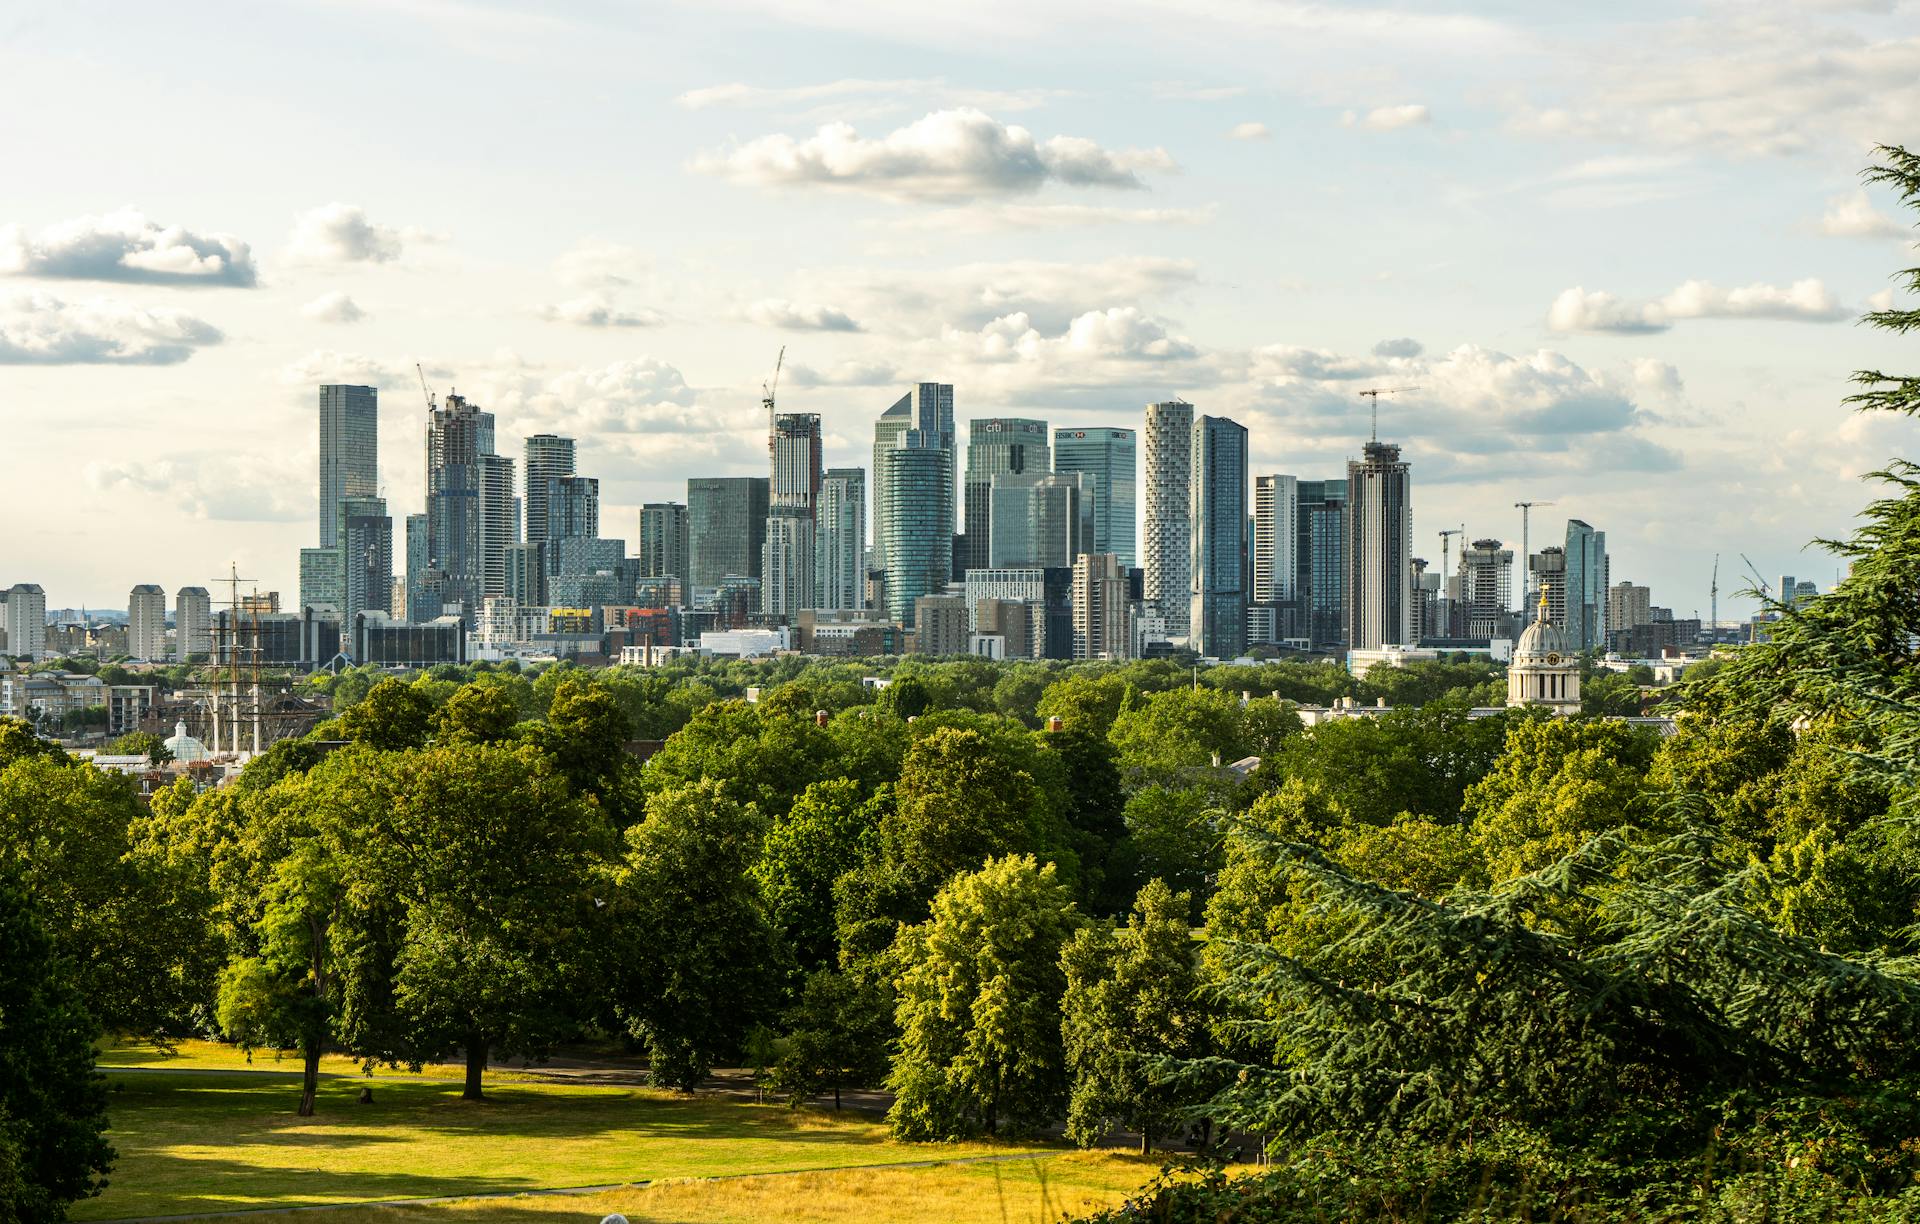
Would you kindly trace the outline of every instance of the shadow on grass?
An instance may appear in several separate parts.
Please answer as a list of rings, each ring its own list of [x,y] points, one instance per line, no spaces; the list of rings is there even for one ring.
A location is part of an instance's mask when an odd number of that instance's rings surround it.
[[[106,1221],[155,1215],[191,1215],[237,1210],[362,1202],[393,1198],[423,1198],[518,1192],[541,1188],[541,1182],[532,1176],[504,1173],[439,1176],[427,1171],[405,1172],[338,1171],[321,1169],[289,1169],[216,1158],[150,1154],[142,1160],[141,1178],[144,1188],[116,1175],[103,1197],[77,1205],[72,1213],[77,1221]]]

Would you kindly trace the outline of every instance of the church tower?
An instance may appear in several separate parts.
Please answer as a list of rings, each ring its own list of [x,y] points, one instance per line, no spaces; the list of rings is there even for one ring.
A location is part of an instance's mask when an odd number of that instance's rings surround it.
[[[1570,716],[1580,712],[1580,663],[1563,630],[1550,620],[1548,591],[1543,587],[1535,621],[1521,635],[1510,663],[1507,705],[1513,707],[1528,705],[1546,706],[1559,716]]]

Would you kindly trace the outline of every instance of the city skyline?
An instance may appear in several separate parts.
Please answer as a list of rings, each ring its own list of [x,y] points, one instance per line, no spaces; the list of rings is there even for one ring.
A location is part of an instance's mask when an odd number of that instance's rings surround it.
[[[321,382],[377,384],[388,459],[379,491],[396,518],[425,500],[412,443],[425,409],[414,362],[441,397],[456,389],[502,419],[497,454],[514,459],[533,433],[579,437],[612,533],[631,549],[640,505],[681,498],[685,472],[760,475],[758,387],[790,342],[781,409],[821,415],[825,466],[867,466],[875,405],[922,379],[955,385],[957,419],[1044,419],[1053,430],[1138,424],[1138,405],[1180,398],[1249,428],[1249,472],[1334,477],[1366,439],[1360,386],[1418,386],[1382,411],[1382,432],[1419,465],[1412,551],[1433,558],[1442,526],[1518,543],[1517,499],[1552,498],[1535,540],[1558,540],[1569,517],[1607,525],[1613,572],[1649,584],[1676,613],[1705,612],[1712,554],[1830,584],[1835,565],[1805,543],[1844,530],[1872,492],[1854,480],[1896,447],[1904,423],[1847,416],[1837,405],[1854,367],[1902,368],[1898,341],[1848,324],[1909,257],[1889,200],[1857,184],[1871,141],[1904,138],[1920,32],[1910,14],[1769,4],[1540,14],[1491,4],[1445,12],[1274,4],[1230,18],[1138,1],[1088,40],[1079,8],[1048,4],[912,15],[767,4],[686,12],[669,36],[634,16],[564,5],[536,15],[451,0],[447,5],[278,12],[231,34],[235,57],[191,92],[160,89],[152,65],[194,53],[196,22],[136,11],[107,28],[54,4],[25,5],[0,47],[0,98],[27,114],[34,98],[81,89],[91,104],[49,115],[21,142],[21,180],[0,218],[0,517],[7,535],[0,580],[41,583],[60,605],[118,606],[134,583],[204,584],[236,562],[266,589],[297,590],[297,555],[313,539],[311,388]],[[614,171],[583,136],[550,137],[542,113],[570,106],[601,115],[631,151]],[[338,54],[327,123],[306,122],[295,57]],[[423,103],[414,82],[484,75],[487,98]],[[163,551],[100,548],[132,521],[163,534]],[[926,67],[909,81],[872,69],[909,53]],[[1752,610],[1722,573],[1722,619]],[[1620,76],[1624,48],[1650,48],[1637,79]],[[1502,94],[1478,83],[1490,54],[1502,63]]]

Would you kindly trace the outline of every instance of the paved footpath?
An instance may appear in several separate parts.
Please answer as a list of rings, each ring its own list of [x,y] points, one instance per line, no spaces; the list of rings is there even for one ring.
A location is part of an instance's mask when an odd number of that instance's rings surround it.
[[[428,1197],[380,1199],[289,1207],[263,1207],[174,1215],[126,1217],[95,1221],[91,1224],[179,1224],[184,1221],[250,1218],[381,1207],[443,1204],[466,1201],[584,1195],[645,1187],[653,1183],[651,1178],[634,1182]],[[846,1165],[673,1180],[704,1181],[729,1181],[875,1169],[903,1169],[1047,1159],[1058,1157],[1059,1152],[1039,1151],[1013,1154]]]

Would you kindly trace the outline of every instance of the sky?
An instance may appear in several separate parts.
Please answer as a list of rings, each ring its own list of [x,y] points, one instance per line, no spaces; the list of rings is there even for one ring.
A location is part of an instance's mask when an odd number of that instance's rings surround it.
[[[299,547],[316,544],[316,385],[340,380],[380,387],[382,479],[394,518],[422,509],[425,393],[457,391],[497,414],[503,454],[537,431],[577,435],[580,471],[602,479],[602,534],[633,539],[642,501],[683,500],[686,477],[765,472],[761,389],[784,345],[780,408],[822,414],[828,464],[868,465],[873,420],[914,381],[954,383],[957,418],[1024,415],[1065,427],[1140,426],[1145,403],[1178,397],[1249,427],[1253,472],[1337,477],[1368,435],[1363,388],[1413,387],[1382,402],[1380,432],[1412,462],[1416,553],[1437,560],[1442,528],[1519,543],[1519,501],[1532,500],[1535,550],[1578,517],[1607,532],[1614,579],[1650,584],[1654,603],[1705,616],[1717,553],[1723,619],[1744,610],[1745,563],[1830,585],[1835,562],[1806,543],[1843,533],[1875,491],[1860,477],[1914,447],[1911,423],[1859,417],[1841,405],[1854,369],[1911,370],[1903,341],[1858,325],[1860,312],[1896,301],[1892,273],[1914,261],[1911,212],[1858,177],[1877,143],[1920,143],[1920,14],[1892,0],[1377,5],[1258,0],[989,0],[936,7],[844,0],[501,4],[470,0],[349,0],[149,5],[11,0],[0,8],[0,584],[40,582],[51,606],[123,607],[132,584],[203,585],[230,570],[293,596]]]

